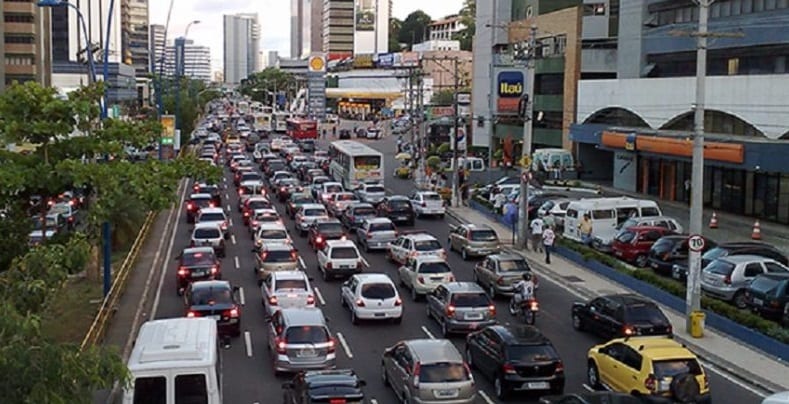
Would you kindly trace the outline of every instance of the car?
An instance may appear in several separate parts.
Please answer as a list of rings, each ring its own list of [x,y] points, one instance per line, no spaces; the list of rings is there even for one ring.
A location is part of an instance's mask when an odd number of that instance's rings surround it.
[[[356,229],[364,220],[377,217],[375,208],[370,203],[351,203],[339,217],[339,218],[345,227],[352,231]]]
[[[650,402],[643,398],[624,393],[619,393],[607,391],[596,391],[590,392],[567,394],[559,396],[541,396],[539,402],[541,404],[646,404]]]
[[[273,315],[276,311],[287,308],[315,308],[315,294],[312,288],[309,277],[303,271],[279,271],[277,272],[272,272],[270,276],[266,278],[261,286],[262,302],[268,316]]]
[[[372,250],[388,249],[390,244],[397,240],[398,234],[396,227],[392,221],[386,218],[379,218],[375,217],[364,220],[356,230],[357,241],[361,245],[365,252]]]
[[[306,166],[307,168],[305,170],[305,166],[302,166],[302,180],[310,184],[312,184],[313,179],[319,177],[325,177],[325,172],[319,167],[317,162],[314,163],[315,167]]]
[[[318,175],[312,177],[310,181],[309,190],[313,197],[320,202],[320,194],[323,189],[323,184],[328,182],[332,182],[331,178],[327,176],[323,175]]]
[[[277,243],[270,244],[265,243],[253,250],[255,257],[255,265],[254,270],[259,286],[274,272],[289,271],[294,271],[300,269],[300,263],[297,250],[291,244]]]
[[[322,249],[325,245],[326,241],[331,240],[336,240],[347,239],[347,236],[341,223],[336,218],[327,218],[323,219],[320,219],[314,222],[309,226],[308,235],[308,243],[315,251]]]
[[[789,403],[789,391],[782,392],[776,393],[769,396],[765,397],[761,404],[785,404]]]
[[[474,281],[484,288],[492,299],[500,295],[511,296],[514,292],[514,284],[522,280],[525,273],[532,273],[532,278],[536,287],[538,283],[537,279],[525,258],[516,254],[498,254],[488,255],[485,259],[477,263],[473,270],[473,275]]]
[[[447,282],[439,285],[431,292],[426,295],[426,316],[435,320],[441,328],[442,335],[446,338],[452,333],[474,331],[496,323],[496,306],[483,289],[478,285],[472,282]]]
[[[213,247],[190,247],[183,250],[175,259],[179,261],[176,273],[176,282],[177,292],[180,296],[187,286],[192,282],[206,280],[216,280],[221,279],[221,262],[216,256]]]
[[[493,325],[468,334],[465,345],[465,358],[470,367],[477,370],[485,377],[492,380],[496,397],[504,401],[516,392],[547,391],[551,394],[563,394],[565,381],[564,363],[550,340],[537,327],[524,325],[511,326]]]
[[[689,254],[688,239],[689,235],[668,235],[661,238],[653,244],[648,253],[647,266],[657,273],[669,276],[671,275],[673,265],[678,262],[687,261]],[[712,240],[705,238],[705,243],[702,254],[718,245]]]
[[[276,158],[277,159],[266,160],[265,165],[264,174],[268,176],[268,177],[272,177],[275,172],[284,170],[287,168],[287,164],[285,160]]]
[[[353,370],[344,369],[342,370],[328,370],[300,372],[290,381],[282,384],[284,404],[310,404],[327,403],[327,392],[331,392],[328,403],[365,403],[365,395],[362,389],[366,384],[364,380],[360,379]]]
[[[262,181],[249,181],[242,183],[238,190],[239,195],[237,208],[239,212],[241,212],[246,201],[253,197],[262,197],[266,198],[266,192],[265,187]]]
[[[718,258],[703,268],[701,276],[701,289],[704,295],[730,302],[738,308],[743,309],[748,306],[746,295],[747,288],[756,276],[766,273],[789,273],[788,267],[772,259],[754,255],[732,255]]]
[[[415,217],[416,215],[410,200],[406,196],[395,195],[393,196],[386,197],[377,205],[378,215],[387,218],[397,224],[404,224],[408,226],[413,226],[415,222]]]
[[[397,397],[404,403],[434,403],[471,404],[476,402],[477,394],[474,378],[456,347],[448,339],[412,339],[403,341],[385,349],[381,361],[381,375],[384,385],[391,387]]]
[[[331,197],[334,193],[344,192],[344,188],[340,182],[330,181],[326,181],[321,184],[317,195],[317,199],[324,204],[328,204]]]
[[[324,206],[320,204],[303,204],[298,210],[295,215],[294,226],[295,230],[303,237],[306,236],[310,225],[317,220],[322,219],[329,218],[328,212]]]
[[[241,307],[236,296],[238,292],[238,287],[232,287],[228,281],[211,280],[194,282],[188,285],[183,294],[185,316],[192,318],[199,317],[216,319],[219,335],[230,335],[238,338],[241,332]]]
[[[279,243],[288,244],[294,244],[284,224],[277,222],[271,222],[269,223],[259,223],[257,232],[254,235],[254,244],[255,248],[259,248],[264,244],[275,244]]]
[[[258,210],[264,209],[272,210],[274,208],[270,200],[266,196],[258,195],[247,197],[241,205],[240,211],[242,214],[242,220],[245,225],[249,226],[251,218],[254,212]]]
[[[579,331],[587,331],[598,335],[604,338],[626,337],[640,335],[673,335],[672,324],[656,304],[644,298],[634,294],[611,294],[597,297],[586,303],[580,302],[573,303],[571,313],[573,328]]]
[[[340,129],[339,132],[338,137],[340,140],[347,139],[351,139],[351,130],[347,129]]]
[[[319,370],[334,369],[336,365],[336,343],[327,325],[322,311],[317,308],[288,308],[277,311],[268,319],[267,346],[271,354],[275,376],[284,372],[293,372],[307,370]]]
[[[775,319],[781,322],[785,327],[789,326],[789,274],[781,273],[766,273],[758,276],[751,282],[746,291],[746,298],[749,308],[765,317]]]
[[[190,247],[204,246],[208,246],[212,247],[217,255],[218,256],[223,258],[226,254],[226,248],[223,233],[218,224],[209,222],[210,223],[197,223],[194,228],[190,240]]]
[[[367,273],[352,275],[350,279],[344,282],[341,288],[341,306],[349,308],[352,324],[358,324],[360,320],[390,320],[397,324],[401,323],[403,314],[402,301],[393,282],[386,274]]]
[[[295,179],[295,175],[289,171],[281,170],[273,173],[272,175],[268,176],[268,181],[272,192],[276,192],[278,186],[280,181],[284,179]]]
[[[471,257],[485,256],[499,253],[501,250],[499,239],[496,233],[491,227],[486,225],[466,224],[462,224],[457,226],[450,225],[448,244],[450,251],[458,251],[463,259],[467,260]]]
[[[651,226],[636,226],[629,227],[620,232],[615,238],[612,245],[612,251],[614,256],[626,262],[632,263],[639,267],[645,267],[648,262],[648,254],[653,244],[662,237],[668,235],[673,234],[672,230],[663,227]]]
[[[251,169],[249,170],[241,171],[237,171],[238,175],[238,180],[235,182],[237,186],[244,182],[249,181],[262,181],[263,177],[259,173],[254,171]]]
[[[351,205],[360,202],[356,195],[351,192],[337,192],[329,195],[328,200],[327,198],[325,204],[331,215],[335,217],[340,218],[346,209]]]
[[[607,388],[608,390],[653,398],[663,398],[685,403],[689,402],[707,404],[711,403],[709,380],[696,355],[679,342],[663,336],[617,338],[593,347],[587,353],[587,384],[593,389]]]
[[[222,190],[220,186],[203,182],[198,182],[193,185],[193,193],[198,194],[202,193],[211,195],[212,201],[215,206],[221,206],[222,202]]]
[[[367,139],[378,139],[382,136],[382,132],[381,129],[377,128],[369,128],[366,130],[365,137]]]
[[[644,226],[659,227],[670,230],[669,234],[682,234],[683,228],[679,222],[673,218],[665,216],[644,216],[642,217],[631,217],[620,223],[615,227],[613,232],[603,232],[594,236],[591,245],[596,250],[607,253],[612,253],[614,240],[623,232],[628,231],[626,230],[631,227]],[[621,214],[626,214],[626,211]]]
[[[222,208],[202,208],[199,212],[196,218],[196,223],[214,223],[222,230],[224,239],[228,239],[230,235],[229,230],[229,222],[227,216]]]
[[[316,147],[316,145],[315,140],[309,139],[304,139],[299,142],[299,146],[302,152],[307,153],[311,153],[315,151]]]
[[[433,256],[417,256],[409,259],[398,268],[398,281],[401,287],[409,289],[412,301],[416,301],[431,292],[441,284],[455,281],[455,277],[449,264],[443,259]]]
[[[368,203],[375,205],[381,202],[385,198],[386,194],[385,188],[382,184],[376,183],[370,184],[362,184],[355,192],[360,201]]]
[[[276,223],[284,226],[284,222],[275,209],[271,208],[255,209],[250,216],[248,229],[251,238],[254,240],[256,234],[261,224],[268,223]]]
[[[756,241],[748,241],[744,242],[735,242],[721,243],[710,249],[702,255],[701,264],[702,268],[706,267],[710,262],[720,257],[736,255],[755,255],[770,258],[784,265],[789,265],[789,260],[785,254],[777,248],[767,243]],[[672,266],[672,277],[681,280],[685,280],[687,276],[688,261],[679,262]]]
[[[312,204],[316,203],[315,199],[309,193],[303,192],[296,192],[291,194],[288,200],[285,204],[285,210],[290,219],[294,219],[296,212],[300,206],[308,203]]]
[[[349,240],[329,240],[324,243],[323,248],[317,251],[317,261],[318,269],[324,280],[328,281],[338,277],[347,277],[362,272],[364,267],[369,266],[358,250],[355,244]]]
[[[408,258],[419,256],[435,256],[443,260],[447,260],[447,253],[435,237],[428,233],[422,232],[413,232],[409,233],[400,234],[394,242],[390,243],[387,249],[387,259],[399,263],[405,263]]]
[[[437,192],[429,191],[419,191],[413,193],[409,198],[416,217],[420,217],[428,215],[434,215],[443,218],[445,214],[445,204],[442,198]]]
[[[52,205],[49,209],[46,215],[50,215],[59,214],[66,222],[66,229],[72,230],[76,228],[80,221],[79,217],[80,213],[78,207],[74,204],[67,202],[60,202]]]
[[[299,180],[295,178],[287,178],[278,180],[276,192],[277,198],[281,203],[287,201],[292,193],[302,191],[303,189]]]

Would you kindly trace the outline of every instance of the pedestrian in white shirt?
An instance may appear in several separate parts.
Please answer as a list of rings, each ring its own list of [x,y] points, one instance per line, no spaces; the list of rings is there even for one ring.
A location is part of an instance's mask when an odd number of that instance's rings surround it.
[[[554,246],[555,238],[555,234],[551,227],[548,227],[543,230],[542,234],[542,238],[545,254],[546,259],[545,260],[546,264],[550,264],[550,254]]]
[[[532,248],[534,252],[543,252],[543,246],[542,237],[545,225],[541,217],[537,217],[532,220],[530,224],[532,243]]]

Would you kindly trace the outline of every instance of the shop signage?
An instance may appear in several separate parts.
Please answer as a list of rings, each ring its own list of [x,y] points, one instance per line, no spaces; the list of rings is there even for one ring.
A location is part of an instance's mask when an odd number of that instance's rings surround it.
[[[377,64],[378,67],[386,68],[391,67],[394,65],[394,54],[390,53],[384,53],[386,54],[382,54],[378,55],[378,59]]]
[[[373,68],[373,58],[371,54],[362,54],[360,55],[355,55],[353,61],[353,68]]]
[[[631,133],[626,136],[625,141],[625,150],[631,151],[635,151],[636,149],[637,134],[635,133]]]
[[[520,100],[525,91],[525,73],[521,70],[515,70],[511,69],[502,69],[498,70],[495,77],[496,111],[497,115],[515,115],[518,113]]]

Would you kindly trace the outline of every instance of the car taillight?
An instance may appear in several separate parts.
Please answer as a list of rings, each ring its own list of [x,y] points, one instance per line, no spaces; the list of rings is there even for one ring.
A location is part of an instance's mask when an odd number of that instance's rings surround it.
[[[622,333],[626,336],[631,336],[636,334],[636,331],[632,326],[628,325],[623,325],[622,329]]]
[[[252,226],[255,227],[259,225],[259,222],[255,220],[256,221],[252,221]]]
[[[315,300],[314,296],[310,295],[307,298],[307,303],[308,305],[312,305],[315,304]]]
[[[321,236],[317,236],[319,237],[316,237],[315,242],[317,243],[321,243],[323,242],[323,238]]]
[[[194,205],[192,203],[188,203],[187,205],[187,209],[189,210],[193,210],[194,209]]]
[[[212,266],[210,272],[211,270],[211,274],[216,274],[218,271],[218,267],[216,266]]]
[[[238,192],[239,195],[243,195],[244,194],[244,190],[243,189],[239,189]]]
[[[326,269],[329,270],[331,270],[333,267],[332,262],[328,262],[326,265]]]
[[[449,276],[448,274],[448,282],[455,282],[455,278],[454,275],[450,274]]]
[[[276,296],[271,296],[268,301],[270,305],[274,306],[278,305],[278,300]]]
[[[644,385],[646,389],[652,392],[655,392],[657,388],[657,381],[654,375],[650,374],[644,381]]]
[[[247,217],[251,214],[250,213],[249,211],[245,211],[244,214],[245,217]]]
[[[357,299],[355,303],[357,307],[365,307],[365,304],[363,300],[361,299]]]
[[[421,368],[420,362],[416,362],[413,369],[413,376],[414,374],[413,382],[413,386],[414,388],[418,388],[419,384],[419,379]]]
[[[198,315],[198,313],[194,311],[190,311],[187,313],[187,317],[192,318],[197,317]]]
[[[373,234],[371,233],[367,233],[367,239],[371,239],[373,238]]]
[[[235,318],[239,317],[239,311],[237,307],[231,308],[228,312],[229,317]]]
[[[723,282],[728,285],[731,285],[731,277],[732,276],[728,275],[724,278]]]
[[[402,305],[402,301],[399,297],[397,298],[396,299],[394,305],[396,306],[400,306]]]
[[[347,240],[347,236],[344,234],[343,234],[340,239],[340,240],[344,241]]]
[[[268,252],[261,252],[260,255],[260,259],[261,261],[265,261],[266,257],[267,259]]]
[[[423,284],[424,284],[425,281],[423,275],[422,277],[421,275],[417,277],[417,282]]]
[[[287,344],[286,340],[278,337],[275,339],[276,351],[279,354],[285,354],[287,353],[286,348]]]
[[[564,367],[563,362],[559,361],[555,366],[555,373],[563,373],[564,371]]]
[[[491,317],[495,317],[496,313],[496,306],[492,304],[488,306],[488,310]]]
[[[515,368],[512,364],[508,363],[506,363],[502,365],[502,372],[506,374],[515,374],[517,373]]]
[[[178,275],[181,276],[185,276],[189,274],[189,272],[187,268],[185,267],[180,267],[177,272]]]
[[[422,207],[426,207],[426,205],[427,207],[426,202],[422,202],[421,205]]]
[[[291,251],[291,258],[295,260],[296,259],[298,258],[297,252],[295,251]]]
[[[360,258],[357,262],[357,266],[361,267],[362,266],[364,265],[364,261],[361,259]]]
[[[456,309],[454,305],[448,305],[446,308],[446,315],[449,316],[454,316]]]
[[[334,353],[336,348],[336,343],[334,338],[332,338],[328,341],[329,345],[326,352],[330,353]]]

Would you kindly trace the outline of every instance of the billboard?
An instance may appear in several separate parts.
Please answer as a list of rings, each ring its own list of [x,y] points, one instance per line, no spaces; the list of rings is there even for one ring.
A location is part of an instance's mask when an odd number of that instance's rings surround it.
[[[401,57],[401,63],[399,63],[403,66],[417,66],[419,63],[419,53],[415,52],[402,52]]]
[[[517,115],[519,111],[519,104],[522,96],[525,92],[526,87],[524,70],[510,67],[505,68],[496,68],[494,71],[495,75],[494,88],[496,112],[497,115]]]
[[[381,54],[377,55],[377,66],[381,68],[388,68],[394,66],[394,63],[395,59],[394,54],[390,53],[383,53],[385,54]]]
[[[171,145],[174,143],[175,131],[175,115],[162,115],[159,119],[163,129],[161,139],[161,143],[165,145]]]
[[[374,31],[376,22],[376,0],[355,0],[355,31]]]

